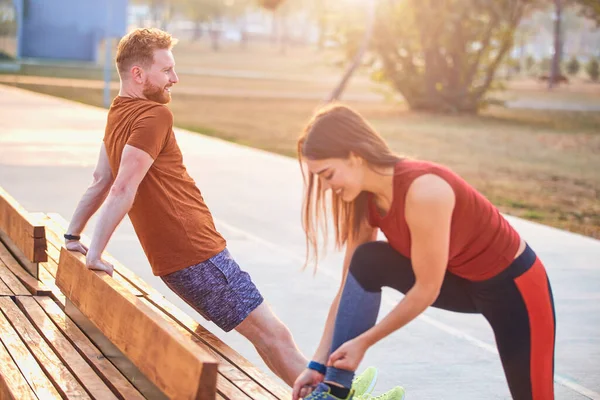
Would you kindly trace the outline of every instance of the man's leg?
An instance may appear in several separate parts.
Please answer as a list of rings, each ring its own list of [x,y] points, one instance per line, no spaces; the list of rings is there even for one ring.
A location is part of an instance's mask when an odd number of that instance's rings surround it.
[[[248,339],[255,347],[257,351],[270,369],[285,382],[290,386],[293,386],[295,380],[305,368],[307,364],[307,359],[303,356],[295,343],[289,330],[279,319],[273,312],[267,303],[263,302],[246,317],[247,318],[234,329]]]
[[[288,329],[273,313],[252,281],[250,275],[241,269],[226,248],[224,251],[201,263],[162,277],[167,286],[208,320],[213,322],[226,332],[235,329],[252,343],[269,368],[286,383],[291,386],[307,364],[306,358],[301,354]]]

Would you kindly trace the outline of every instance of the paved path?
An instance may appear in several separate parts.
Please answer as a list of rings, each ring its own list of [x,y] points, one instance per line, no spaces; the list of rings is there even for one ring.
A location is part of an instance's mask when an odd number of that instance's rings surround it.
[[[318,341],[328,306],[339,283],[341,255],[330,253],[314,277],[310,271],[300,272],[304,251],[303,233],[300,226],[301,176],[295,160],[248,148],[181,130],[176,131],[190,173],[201,189],[215,217],[217,226],[228,240],[230,250],[244,268],[248,270],[274,310],[289,327],[303,352],[310,357]],[[30,211],[57,212],[69,220],[80,196],[90,181],[104,128],[105,110],[0,85],[0,184]],[[424,315],[380,343],[368,352],[362,366],[377,365],[381,373],[376,392],[380,393],[396,384],[405,385],[410,399],[510,399],[495,348],[492,332],[481,316],[465,315],[430,309]],[[556,387],[557,399],[600,399],[600,241],[510,217],[511,222],[544,260],[554,289],[558,321],[557,334]],[[120,225],[108,249],[114,255],[183,309],[195,314],[152,275],[130,224],[127,220]],[[209,323],[204,323],[208,328],[251,360],[267,370],[249,344],[235,332],[226,335]],[[384,294],[382,315],[386,314],[401,297],[389,289]],[[93,219],[86,232],[92,231]]]

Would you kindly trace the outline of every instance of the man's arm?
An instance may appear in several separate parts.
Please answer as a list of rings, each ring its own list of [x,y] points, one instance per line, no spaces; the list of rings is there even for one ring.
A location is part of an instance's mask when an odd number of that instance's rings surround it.
[[[97,164],[93,174],[93,181],[83,195],[76,208],[66,233],[73,235],[80,235],[91,217],[99,208],[104,201],[113,182],[113,178],[109,163],[107,152],[104,143],[102,143]],[[86,255],[87,248],[77,240],[66,240],[67,249],[78,251]]]
[[[94,232],[86,260],[87,268],[94,269],[103,270],[112,275],[112,266],[101,260],[101,255],[115,229],[130,209],[135,198],[139,185],[154,161],[152,157],[144,151],[127,144],[124,148],[117,176],[110,190],[105,203],[101,210]]]

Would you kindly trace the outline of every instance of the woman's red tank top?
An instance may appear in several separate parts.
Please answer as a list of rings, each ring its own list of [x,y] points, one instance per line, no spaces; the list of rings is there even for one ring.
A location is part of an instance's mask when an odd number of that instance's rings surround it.
[[[520,244],[520,236],[491,202],[450,169],[431,162],[411,160],[402,160],[395,165],[393,199],[390,209],[386,215],[382,216],[374,202],[372,194],[369,198],[368,209],[369,222],[372,226],[380,228],[394,249],[410,259],[411,243],[410,233],[405,218],[405,198],[409,187],[416,178],[425,174],[434,174],[445,180],[454,190],[456,201],[452,217],[448,271],[471,281],[481,281],[495,276],[511,264]]]

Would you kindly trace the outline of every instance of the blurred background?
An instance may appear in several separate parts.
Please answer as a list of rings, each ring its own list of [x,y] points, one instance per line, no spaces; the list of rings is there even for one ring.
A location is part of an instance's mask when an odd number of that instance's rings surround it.
[[[10,85],[106,108],[118,91],[118,76],[114,67],[115,48],[120,37],[135,27],[160,27],[180,40],[174,50],[180,82],[173,90],[172,110],[178,127],[294,157],[296,139],[315,108],[331,101],[341,101],[358,109],[400,154],[441,162],[456,170],[506,213],[600,239],[600,0],[103,0],[0,0],[0,84]]]

